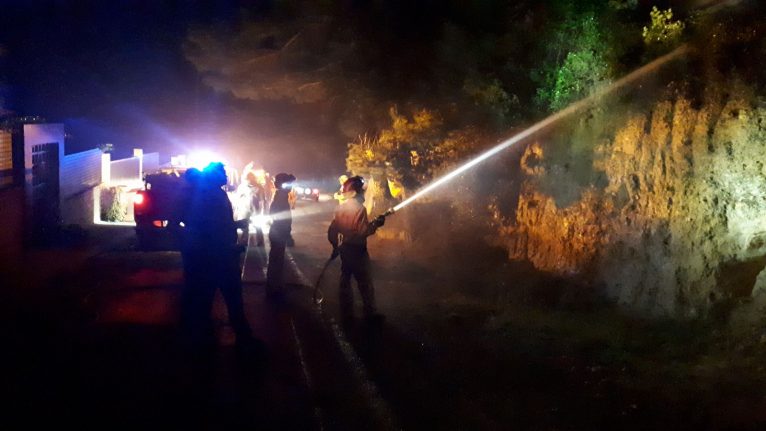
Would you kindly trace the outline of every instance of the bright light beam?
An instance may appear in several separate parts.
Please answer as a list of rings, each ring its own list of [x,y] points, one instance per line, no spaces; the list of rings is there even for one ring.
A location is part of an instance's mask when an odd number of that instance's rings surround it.
[[[424,187],[413,195],[392,208],[391,212],[396,212],[412,202],[451,180],[475,166],[492,157],[496,154],[538,132],[566,117],[578,111],[589,104],[655,70],[667,63],[688,52],[688,45],[682,45],[673,51],[656,59],[607,86],[603,87],[587,97],[570,105],[564,109],[551,115],[492,148]]]
[[[199,150],[191,153],[187,155],[186,160],[187,166],[201,170],[207,167],[210,163],[219,162],[226,164],[222,157],[210,151],[204,150]]]

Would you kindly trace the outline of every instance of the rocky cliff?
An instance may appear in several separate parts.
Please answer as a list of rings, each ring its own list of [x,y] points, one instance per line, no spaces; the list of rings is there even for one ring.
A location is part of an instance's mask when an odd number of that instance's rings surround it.
[[[502,227],[504,241],[512,259],[526,259],[542,270],[580,276],[603,288],[606,295],[631,309],[656,315],[693,316],[705,314],[713,304],[750,295],[758,271],[752,272],[766,252],[766,107],[735,86],[706,96],[704,101],[693,102],[682,96],[669,97],[643,110],[593,113],[563,132],[530,145],[521,159],[521,169],[525,175],[513,220]]]

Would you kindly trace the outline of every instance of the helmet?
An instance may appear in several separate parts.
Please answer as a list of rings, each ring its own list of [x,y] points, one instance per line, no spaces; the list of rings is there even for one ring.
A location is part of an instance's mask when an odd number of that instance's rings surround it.
[[[294,182],[296,179],[295,175],[284,173],[280,173],[275,176],[274,181],[276,187],[281,189],[283,186],[285,184]]]
[[[353,191],[359,194],[363,193],[366,187],[365,182],[363,177],[359,176],[354,176],[349,178],[343,183],[343,187],[342,189],[343,193]]]

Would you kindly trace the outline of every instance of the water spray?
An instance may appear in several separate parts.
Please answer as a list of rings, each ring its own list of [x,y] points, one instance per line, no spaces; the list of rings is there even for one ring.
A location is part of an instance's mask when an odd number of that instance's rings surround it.
[[[687,45],[682,45],[673,51],[658,58],[605,87],[600,88],[590,95],[549,116],[474,158],[427,185],[408,198],[387,211],[378,217],[383,219],[397,212],[411,203],[493,156],[587,106],[597,100],[655,70],[669,62],[687,53],[689,49]]]
[[[683,45],[673,51],[656,59],[607,86],[603,87],[592,94],[547,117],[508,139],[502,142],[427,185],[408,198],[383,213],[374,219],[372,223],[380,226],[385,218],[394,214],[411,203],[420,198],[472,168],[519,142],[576,112],[595,101],[655,70],[669,62],[687,53],[689,49],[687,45]],[[337,254],[333,253],[324,265],[315,283],[313,299],[315,304],[319,307],[324,299],[320,287],[322,279],[331,262],[336,258]]]

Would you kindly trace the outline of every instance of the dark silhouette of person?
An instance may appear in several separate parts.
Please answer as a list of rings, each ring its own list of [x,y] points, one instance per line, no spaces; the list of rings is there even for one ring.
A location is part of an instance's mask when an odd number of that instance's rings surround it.
[[[273,221],[269,233],[270,248],[268,263],[266,288],[267,298],[274,300],[281,300],[284,292],[283,282],[285,249],[291,238],[291,228],[292,220],[289,196],[292,189],[292,184],[296,179],[292,174],[280,173],[275,176],[275,186],[276,190],[270,208],[270,215]]]
[[[238,345],[252,341],[252,333],[244,312],[239,262],[239,254],[243,248],[237,246],[237,236],[231,202],[222,187],[228,182],[223,163],[212,163],[201,172],[187,173],[187,180],[191,182],[190,192],[184,213],[184,237],[182,243],[182,252],[185,281],[184,289],[182,293],[181,324],[188,342],[197,347],[211,347],[215,345],[215,336],[211,319],[212,306],[216,289],[220,289],[226,305],[229,321],[235,333]]]
[[[378,323],[383,321],[384,317],[377,312],[370,268],[370,260],[367,248],[367,237],[374,234],[385,222],[385,218],[381,216],[369,223],[366,209],[363,205],[364,201],[364,179],[358,175],[345,180],[342,190],[345,201],[336,208],[333,219],[328,229],[328,239],[333,247],[333,257],[340,255],[341,259],[341,274],[339,290],[339,296],[341,319],[347,324],[353,317],[353,293],[351,289],[351,276],[355,278],[363,303],[364,318],[371,323]]]

